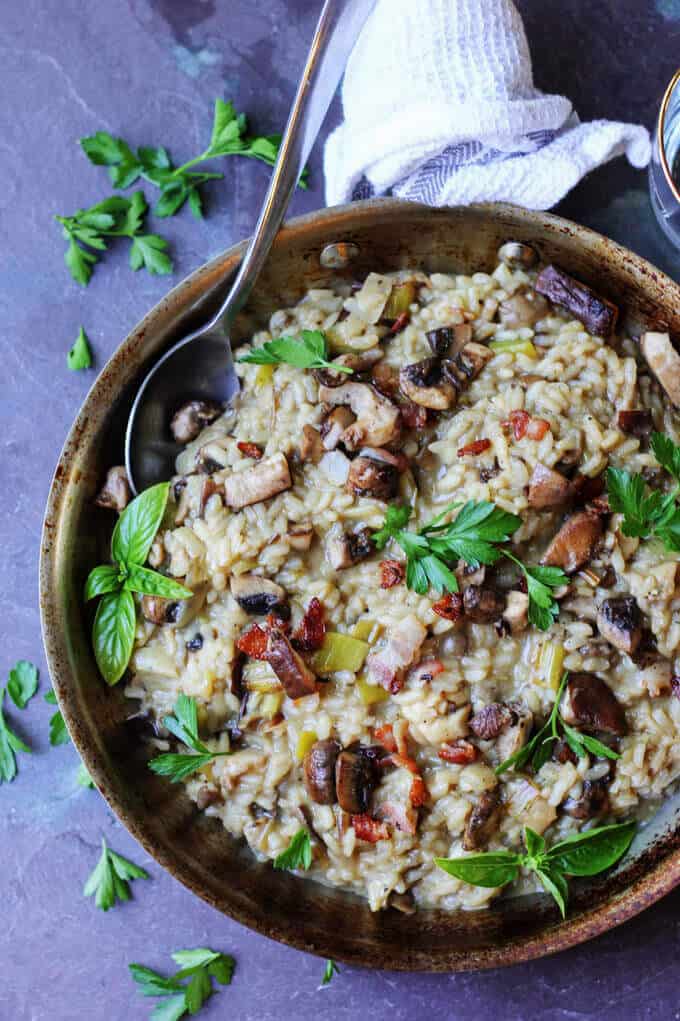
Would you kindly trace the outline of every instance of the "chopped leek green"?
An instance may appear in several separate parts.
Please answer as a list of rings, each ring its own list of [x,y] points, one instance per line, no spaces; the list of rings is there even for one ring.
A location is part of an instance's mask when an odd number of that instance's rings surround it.
[[[356,686],[363,704],[369,706],[381,703],[385,701],[389,698],[389,694],[382,686],[370,684],[363,673],[356,678]]]
[[[316,742],[319,739],[315,731],[302,731],[299,736],[296,747],[295,757],[299,762],[303,761],[307,753]]]
[[[496,353],[500,353],[521,354],[533,359],[538,359],[538,353],[532,341],[528,339],[516,339],[514,340],[507,340],[493,341],[489,343],[488,347]]]
[[[324,637],[323,644],[313,655],[311,659],[311,665],[315,673],[323,675],[341,671],[350,671],[356,673],[361,669],[369,649],[368,643],[349,635],[337,632],[327,632]]]
[[[396,319],[401,315],[408,312],[412,303],[416,300],[416,285],[414,281],[410,280],[394,285],[383,311],[383,317],[389,319]]]

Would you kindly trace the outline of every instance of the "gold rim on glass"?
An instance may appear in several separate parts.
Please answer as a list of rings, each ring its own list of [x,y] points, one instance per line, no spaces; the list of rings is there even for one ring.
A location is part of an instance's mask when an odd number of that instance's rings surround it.
[[[665,120],[667,111],[671,96],[676,86],[680,80],[680,67],[675,73],[671,79],[664,94],[657,123],[657,140],[661,165],[668,184],[677,202],[680,203],[680,191],[673,179],[666,155],[664,139]]]

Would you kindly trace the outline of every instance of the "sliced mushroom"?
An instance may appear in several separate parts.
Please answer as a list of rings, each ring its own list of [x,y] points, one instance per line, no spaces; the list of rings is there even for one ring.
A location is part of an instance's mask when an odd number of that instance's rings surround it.
[[[426,333],[426,338],[435,356],[453,358],[466,344],[472,340],[473,332],[471,323],[462,323],[447,327],[441,327]]]
[[[659,655],[652,654],[641,664],[637,677],[642,693],[646,692],[650,697],[655,698],[668,693],[672,689],[673,673],[673,668],[670,661]]]
[[[645,332],[640,339],[640,345],[642,352],[652,371],[674,405],[680,408],[680,356],[674,347],[668,333],[652,332]]]
[[[589,509],[573,514],[567,519],[554,537],[541,559],[542,565],[560,567],[568,574],[572,574],[584,567],[593,555],[595,548],[603,533],[603,525],[601,515]]]
[[[375,765],[371,758],[358,752],[347,750],[343,750],[337,757],[335,768],[335,783],[338,803],[343,810],[352,814],[362,814],[366,812],[369,806],[371,795],[377,783],[377,778]]]
[[[529,506],[535,509],[544,509],[562,507],[567,503],[573,494],[573,488],[571,483],[566,477],[556,470],[549,468],[538,462],[535,466],[529,483],[528,500]]]
[[[507,624],[510,629],[511,634],[516,634],[521,632],[527,628],[528,624],[528,617],[529,599],[528,594],[516,590],[512,590],[506,593],[506,603],[502,618]]]
[[[467,619],[474,623],[492,623],[502,617],[505,605],[505,600],[502,594],[492,589],[470,584],[463,592],[463,599],[464,613]]]
[[[602,602],[597,613],[597,624],[600,634],[616,648],[632,657],[640,645],[643,634],[643,621],[641,613],[635,598],[631,597],[609,598]]]
[[[346,486],[348,490],[359,496],[368,497],[384,501],[388,501],[397,495],[399,483],[399,473],[396,467],[388,462],[371,457],[360,456],[351,462]]]
[[[468,387],[471,382],[478,376],[486,364],[495,355],[489,348],[475,342],[466,343],[455,358],[442,360],[442,371],[445,377],[459,393]]]
[[[291,614],[286,593],[281,586],[270,580],[254,574],[243,574],[238,576],[232,576],[230,584],[231,593],[243,610],[252,615],[263,616],[269,613],[274,613],[280,618],[284,619]]]
[[[439,358],[433,357],[402,367],[399,374],[399,385],[403,394],[414,403],[427,408],[440,411],[450,409],[456,402],[456,390],[442,375],[441,362]]]
[[[422,645],[427,635],[427,630],[413,614],[408,614],[402,618],[394,632],[389,635],[385,645],[378,651],[371,653],[366,660],[366,670],[369,683],[379,684],[392,693],[399,691],[403,685],[406,670],[416,662]]]
[[[307,666],[300,656],[296,653],[286,635],[279,628],[272,628],[268,635],[265,658],[280,681],[288,697],[292,699],[299,699],[316,691],[316,676]]]
[[[499,310],[499,318],[502,325],[509,329],[518,329],[526,327],[533,328],[538,321],[546,317],[550,310],[548,302],[542,295],[531,289],[517,291],[511,296],[500,303]]]
[[[141,602],[142,614],[150,622],[161,625],[173,625],[180,628],[186,627],[199,613],[205,601],[206,591],[206,585],[194,586],[192,597],[184,600],[173,600],[151,595],[144,595]]]
[[[499,736],[504,729],[512,723],[513,716],[509,707],[503,703],[494,702],[487,705],[473,715],[469,722],[469,728],[475,736],[481,740],[492,740]]]
[[[336,449],[340,442],[343,431],[355,420],[353,414],[347,406],[337,406],[323,419],[320,430],[320,435],[323,449],[330,451]]]
[[[305,756],[303,766],[305,787],[311,799],[317,804],[330,805],[336,802],[336,791],[335,776],[336,762],[341,751],[341,745],[336,740],[329,739],[315,742]]]
[[[310,549],[314,534],[314,529],[312,525],[308,523],[290,524],[287,535],[289,546],[297,551],[307,551]]]
[[[584,324],[589,333],[606,339],[614,333],[618,317],[618,307],[553,264],[540,271],[535,283],[535,289],[556,304],[561,306]]]
[[[609,686],[594,674],[584,673],[569,674],[560,712],[566,723],[587,731],[608,733],[623,737],[627,732],[627,724],[624,709]]]
[[[465,828],[463,840],[463,848],[468,851],[477,850],[484,847],[497,829],[500,821],[500,814],[501,806],[499,788],[495,788],[481,794],[469,817]]]
[[[314,370],[314,376],[320,384],[332,387],[337,387],[348,381],[348,373],[332,368],[334,366],[343,366],[351,369],[354,374],[367,372],[375,366],[384,356],[384,351],[381,347],[377,346],[364,351],[349,352],[333,359],[329,368]]]
[[[195,468],[197,473],[206,475],[210,475],[220,470],[226,466],[228,462],[228,456],[224,447],[220,444],[216,442],[211,442],[201,446],[196,453],[194,459]]]
[[[318,464],[323,456],[324,450],[324,445],[319,431],[310,424],[305,424],[302,428],[302,435],[299,448],[300,460],[305,463]]]
[[[585,780],[582,786],[581,795],[577,798],[568,797],[561,806],[564,813],[576,819],[583,820],[593,818],[607,814],[609,810],[609,797],[607,780],[603,778],[596,780]]]
[[[187,444],[196,438],[203,428],[215,421],[224,411],[223,405],[211,400],[192,400],[184,405],[176,412],[171,421],[170,426],[173,437],[178,444]]]
[[[131,493],[125,466],[116,466],[109,469],[103,486],[94,501],[97,506],[122,512],[130,501]]]
[[[618,427],[622,432],[642,438],[649,436],[653,429],[653,418],[650,410],[646,409],[637,409],[633,410],[622,410],[617,413],[617,423]]]
[[[512,269],[530,269],[538,260],[538,254],[534,248],[524,243],[513,241],[507,241],[498,249],[497,256],[500,261]]]
[[[208,501],[213,495],[222,493],[222,486],[216,482],[213,478],[209,476],[202,483],[199,502],[199,516],[203,517]]]
[[[319,400],[332,406],[341,405],[348,405],[356,417],[356,421],[346,428],[341,436],[341,441],[348,450],[354,451],[367,443],[379,447],[390,443],[398,437],[400,430],[400,416],[398,408],[388,399],[380,394],[371,386],[365,383],[351,382],[338,387],[327,387],[323,386],[319,388]]]
[[[511,717],[509,724],[505,726],[500,735],[496,744],[499,759],[502,763],[521,749],[527,743],[533,724],[533,714],[529,708],[521,702],[514,701],[507,704]]]
[[[326,557],[333,570],[341,570],[349,568],[372,554],[375,550],[370,529],[365,527],[353,533],[334,531],[329,532],[325,547]]]
[[[292,484],[288,463],[283,453],[278,453],[248,468],[231,474],[224,482],[225,504],[233,510],[237,510],[265,500],[290,488]]]

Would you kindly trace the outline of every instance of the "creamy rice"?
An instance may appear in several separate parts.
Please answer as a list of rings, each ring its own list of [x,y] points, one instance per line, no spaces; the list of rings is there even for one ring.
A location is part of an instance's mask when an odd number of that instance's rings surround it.
[[[495,777],[499,754],[494,741],[479,741],[469,733],[469,717],[491,702],[521,702],[541,725],[556,697],[545,671],[546,647],[562,650],[564,670],[590,672],[605,680],[625,709],[628,725],[609,785],[608,819],[644,814],[676,779],[680,768],[680,704],[666,681],[658,691],[641,668],[601,637],[589,608],[622,594],[635,596],[661,656],[671,662],[673,675],[680,632],[680,598],[675,582],[678,555],[621,535],[618,515],[611,515],[587,571],[574,575],[557,621],[547,634],[530,626],[516,634],[499,633],[495,625],[446,620],[432,611],[437,595],[421,596],[404,585],[381,589],[380,561],[404,558],[396,545],[337,571],[325,554],[329,534],[382,526],[387,503],[348,492],[337,471],[343,456],[302,463],[298,455],[304,425],[318,428],[324,413],[315,374],[284,364],[268,367],[239,363],[242,390],[234,411],[218,419],[183,451],[176,464],[181,523],[174,503],[152,551],[152,563],[192,588],[202,606],[187,626],[155,625],[140,617],[127,694],[160,722],[182,692],[197,699],[202,733],[210,748],[233,751],[188,780],[187,793],[262,859],[275,859],[303,824],[313,833],[312,878],[361,894],[375,911],[407,895],[417,906],[449,910],[484,907],[500,891],[468,886],[435,867],[433,858],[462,855],[465,826],[482,793],[500,785],[501,818],[484,849],[520,848],[529,803],[547,823],[546,837],[551,842],[592,823],[565,813],[565,803],[579,801],[586,781],[601,778],[607,767],[593,757],[545,764],[536,776],[509,771]],[[401,473],[399,499],[414,505],[414,531],[453,501],[489,500],[523,518],[511,545],[527,563],[536,563],[562,521],[564,511],[531,509],[526,490],[536,463],[552,468],[576,457],[578,473],[594,479],[610,464],[634,471],[657,468],[652,452],[616,426],[618,410],[650,407],[656,427],[678,440],[675,419],[629,340],[597,338],[555,306],[533,326],[512,331],[498,322],[497,305],[534,282],[535,273],[499,265],[493,273],[462,276],[401,271],[392,280],[416,279],[420,287],[407,326],[395,335],[369,321],[361,297],[340,282],[335,289],[311,290],[296,307],[278,312],[242,352],[280,335],[321,328],[348,345],[381,346],[384,364],[398,369],[432,355],[425,332],[469,321],[477,342],[532,340],[535,352],[494,354],[451,411],[440,413],[426,429],[404,431],[401,448],[411,467]],[[442,669],[435,676],[411,668],[401,690],[367,706],[354,673],[339,671],[318,685],[317,693],[290,700],[268,662],[247,659],[241,681],[251,693],[245,707],[234,674],[240,658],[235,642],[254,620],[229,593],[232,577],[251,573],[267,577],[286,589],[294,629],[314,596],[323,604],[329,630],[351,634],[358,621],[371,620],[377,650],[412,616],[428,631],[418,659],[437,657]],[[299,756],[301,734],[375,747],[375,729],[400,723],[427,794],[414,835],[389,824],[389,837],[371,844],[359,838],[350,816],[336,805],[317,804],[309,797]],[[266,458],[282,451],[291,466],[292,487],[269,499],[235,512],[225,507],[220,485],[234,473],[251,471],[255,463],[236,444],[258,443]],[[414,774],[400,767],[382,771],[369,813],[384,802],[407,803]],[[551,425],[543,438],[515,440],[505,425],[512,411],[525,411]],[[481,755],[467,765],[448,763],[439,756],[442,743],[471,738]],[[309,523],[314,529],[309,551],[293,548],[290,532]],[[205,474],[195,474],[200,449],[217,490],[206,498]],[[484,437],[491,446],[478,456],[458,456],[459,449]],[[166,751],[169,735],[159,726],[157,747]],[[517,888],[534,889],[527,877]],[[200,635],[201,648],[186,649]]]

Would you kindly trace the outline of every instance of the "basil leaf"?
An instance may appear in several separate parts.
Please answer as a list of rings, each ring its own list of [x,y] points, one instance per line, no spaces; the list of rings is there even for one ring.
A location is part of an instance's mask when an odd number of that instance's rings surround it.
[[[164,514],[169,492],[169,483],[160,483],[149,488],[134,499],[122,513],[114,529],[111,546],[113,560],[126,565],[142,565],[146,559]]]
[[[128,575],[124,584],[125,588],[135,592],[157,596],[168,599],[179,600],[189,599],[193,593],[174,579],[165,576],[155,571],[133,563],[128,570]]]
[[[545,736],[537,746],[532,757],[532,768],[536,774],[550,758],[552,753],[555,738],[551,733],[547,736]]]
[[[129,662],[134,644],[136,617],[134,601],[130,592],[122,589],[120,592],[105,594],[98,606],[93,628],[93,642],[96,661],[100,671],[108,684],[113,686],[120,680]]]
[[[568,888],[566,880],[563,874],[553,869],[541,868],[537,868],[533,870],[546,891],[552,895],[559,907],[562,918],[565,918],[566,912],[566,906],[568,895]]]
[[[23,710],[31,698],[35,695],[38,685],[38,670],[34,665],[25,660],[19,660],[10,671],[8,676],[7,691],[17,707]]]
[[[312,848],[309,830],[305,827],[301,827],[290,840],[288,847],[275,858],[273,864],[274,869],[297,869],[302,868],[307,871],[312,865]]]
[[[532,858],[538,858],[545,850],[545,839],[527,825],[524,830],[524,837],[527,854]]]
[[[118,567],[110,565],[102,565],[92,569],[87,579],[85,587],[84,596],[86,601],[101,595],[117,591],[123,586],[119,577],[120,572]]]
[[[472,885],[494,888],[502,886],[517,879],[521,862],[521,856],[510,852],[487,852],[465,857],[449,859],[441,858],[434,858],[435,864],[454,877]]]
[[[579,738],[582,745],[591,753],[599,757],[605,757],[612,760],[616,760],[620,758],[620,754],[595,738],[575,731],[561,720],[565,735],[570,734],[579,733]]]
[[[555,868],[564,873],[576,876],[591,876],[599,873],[615,864],[627,851],[637,830],[637,822],[631,821],[621,824],[615,824],[597,828],[571,836],[553,846],[547,853],[547,862],[551,870]]]

